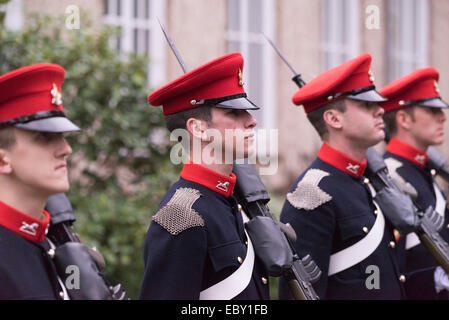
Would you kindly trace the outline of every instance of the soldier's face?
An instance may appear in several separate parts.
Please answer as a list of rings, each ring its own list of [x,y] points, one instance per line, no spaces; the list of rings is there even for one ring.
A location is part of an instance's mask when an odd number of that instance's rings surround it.
[[[221,144],[223,156],[224,159],[226,154],[228,159],[246,158],[252,151],[255,135],[254,128],[257,124],[256,120],[248,111],[244,110],[217,108],[213,107],[211,111],[212,118],[210,127],[218,131],[219,133],[217,143]]]
[[[14,128],[15,134],[16,142],[10,149],[4,150],[4,156],[9,160],[10,171],[8,175],[9,179],[9,184],[25,195],[39,196],[46,197],[52,194],[68,191],[69,185],[66,159],[73,151],[61,133],[48,133],[29,131]]]
[[[438,145],[442,143],[444,139],[444,123],[446,120],[446,116],[443,110],[439,108],[426,107],[414,106],[411,114],[408,114],[409,120],[409,131],[412,137],[417,142],[415,143],[425,149],[429,146],[434,145]]]
[[[384,130],[384,123],[382,117],[384,110],[376,103],[346,99],[346,110],[343,114],[342,121],[342,133],[348,141],[360,148],[367,148],[374,145],[383,140],[385,136]]]

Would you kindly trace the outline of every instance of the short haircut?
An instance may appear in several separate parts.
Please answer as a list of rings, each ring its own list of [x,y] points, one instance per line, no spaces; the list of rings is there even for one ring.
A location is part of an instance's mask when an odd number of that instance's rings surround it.
[[[387,112],[383,115],[383,119],[387,130],[390,137],[392,137],[397,134],[397,129],[396,116],[398,111],[402,110],[406,112],[411,116],[413,121],[415,121],[414,114],[414,106],[416,105],[412,105],[405,108],[393,110],[394,111]]]
[[[211,109],[212,105],[203,105],[198,107],[191,109],[186,110],[165,116],[165,120],[167,129],[171,132],[176,129],[186,129],[186,123],[188,119],[193,118],[206,121],[208,124],[212,118]]]
[[[16,141],[14,127],[5,127],[7,128],[0,129],[0,148],[3,149],[9,149],[15,145]]]
[[[327,126],[323,116],[327,110],[334,109],[343,113],[346,111],[346,106],[345,99],[341,99],[330,103],[308,113],[307,117],[311,123],[318,133],[322,141],[328,133]]]

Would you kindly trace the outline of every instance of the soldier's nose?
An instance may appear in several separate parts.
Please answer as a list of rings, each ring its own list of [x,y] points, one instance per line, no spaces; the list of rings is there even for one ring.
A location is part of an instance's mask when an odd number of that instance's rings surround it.
[[[63,138],[62,137],[61,142],[56,151],[56,157],[60,158],[61,157],[66,157],[72,154],[73,151],[71,147],[65,138]]]
[[[249,128],[255,127],[257,125],[257,121],[249,112],[248,115],[249,116],[246,124],[248,125],[245,125]]]

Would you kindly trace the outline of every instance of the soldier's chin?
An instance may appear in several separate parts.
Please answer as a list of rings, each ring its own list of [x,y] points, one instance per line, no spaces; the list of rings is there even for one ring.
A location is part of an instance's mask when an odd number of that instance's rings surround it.
[[[68,180],[67,181],[61,182],[56,186],[55,186],[54,190],[54,194],[59,193],[61,193],[69,191],[70,188],[70,184]]]
[[[444,141],[444,136],[443,136],[436,138],[431,145],[441,145]]]
[[[245,159],[250,157],[254,153],[254,149],[252,148],[246,148],[243,150],[236,150],[234,154],[234,158],[235,160],[240,159]]]
[[[375,140],[373,144],[374,145],[384,140],[385,138],[385,132],[382,130],[380,130],[377,135],[377,139],[373,139]]]

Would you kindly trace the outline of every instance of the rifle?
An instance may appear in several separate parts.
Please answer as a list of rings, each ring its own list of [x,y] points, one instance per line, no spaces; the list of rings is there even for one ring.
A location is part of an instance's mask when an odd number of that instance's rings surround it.
[[[435,148],[431,147],[429,147],[427,151],[428,156],[428,160],[427,163],[430,169],[436,170],[435,171],[435,173],[442,177],[446,182],[449,182],[449,166],[446,165],[446,160],[443,155],[440,154]]]
[[[63,192],[49,197],[45,208],[49,213],[51,217],[50,227],[47,236],[55,246],[54,253],[52,258],[54,262],[59,277],[66,283],[71,274],[67,272],[67,267],[72,266],[76,266],[79,271],[79,283],[70,288],[66,288],[71,299],[76,300],[124,300],[129,299],[121,284],[114,286],[109,286],[103,276],[102,271],[105,265],[104,259],[99,251],[94,248],[88,248],[80,239],[78,235],[73,228],[73,223],[75,220],[73,209],[67,197]]]
[[[246,223],[247,230],[253,242],[256,254],[265,265],[271,276],[282,276],[287,282],[291,293],[296,300],[318,300],[319,298],[311,285],[318,280],[321,275],[321,271],[308,254],[301,260],[290,242],[297,238],[294,231],[289,225],[282,224],[275,219],[267,206],[270,199],[263,183],[254,168],[249,164],[240,164],[234,163],[233,171],[237,178],[234,194],[251,220]]]
[[[445,271],[449,275],[449,245],[439,234],[438,226],[441,225],[441,217],[432,207],[422,210],[412,198],[402,193],[390,177],[385,163],[382,157],[371,147],[367,152],[368,171],[371,172],[370,180],[377,193],[375,197],[376,201],[386,215],[401,234],[406,234],[410,232],[415,232],[419,238],[421,242],[432,255]]]

